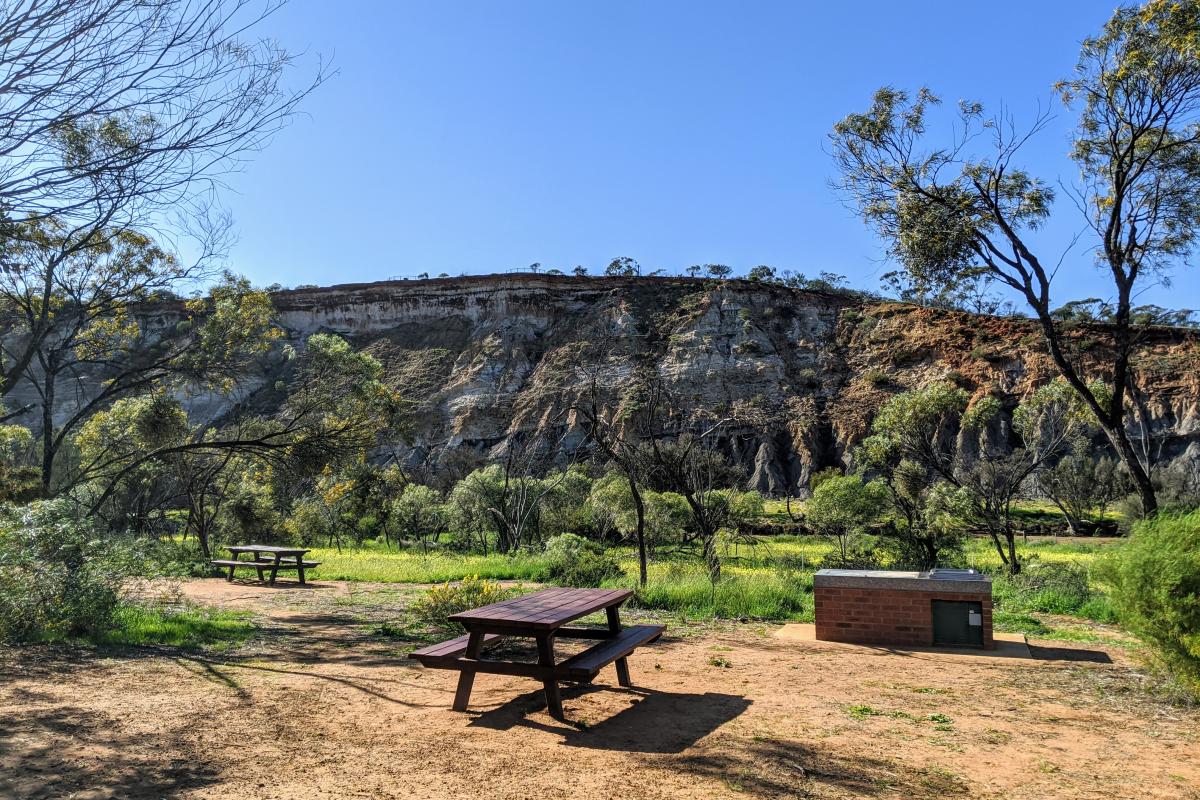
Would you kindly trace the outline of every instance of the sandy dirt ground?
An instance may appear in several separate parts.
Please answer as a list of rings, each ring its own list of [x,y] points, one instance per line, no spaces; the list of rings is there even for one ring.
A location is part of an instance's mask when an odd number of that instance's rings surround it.
[[[667,637],[630,658],[636,689],[619,689],[610,666],[593,686],[564,689],[568,725],[547,716],[538,685],[527,679],[480,675],[467,714],[450,711],[456,673],[424,669],[402,656],[413,645],[378,635],[374,628],[410,600],[415,589],[329,582],[273,588],[217,579],[186,582],[182,592],[197,602],[252,610],[264,631],[248,644],[218,656],[139,647],[105,655],[47,647],[0,651],[0,798],[694,798],[703,797],[1054,798],[1200,798],[1200,711],[1177,708],[1142,693],[1136,669],[1119,648],[1032,642],[1032,659],[963,658],[780,639],[771,625],[669,626]]]

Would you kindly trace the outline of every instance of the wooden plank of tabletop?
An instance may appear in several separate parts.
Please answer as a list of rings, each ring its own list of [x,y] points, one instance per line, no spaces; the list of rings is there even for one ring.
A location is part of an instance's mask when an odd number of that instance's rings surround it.
[[[525,603],[506,603],[502,609],[486,606],[480,609],[462,612],[451,617],[455,621],[505,628],[539,630],[551,630],[580,617],[622,602],[632,594],[629,590],[568,589],[546,591],[556,593],[548,597],[543,593],[527,596],[531,599]]]
[[[461,612],[451,617],[457,621],[474,620],[497,620],[518,621],[527,617],[536,609],[540,611],[569,602],[571,590],[563,588],[553,588],[491,604],[482,607]]]
[[[287,547],[260,545],[250,544],[252,545],[243,545],[227,546],[226,549],[232,552],[249,552],[276,553],[285,555],[308,552],[309,548]]]
[[[589,590],[589,595],[579,595],[569,606],[551,610],[531,618],[530,622],[537,624],[557,622],[561,624],[609,606],[627,597],[632,593],[627,590]]]
[[[512,615],[521,613],[523,609],[535,606],[548,607],[558,602],[564,602],[569,589],[561,588],[552,588],[494,603],[474,609],[469,610],[459,613],[466,615],[484,617]]]
[[[569,589],[557,588],[538,592],[466,611],[450,616],[453,621],[469,620],[520,620],[528,616],[534,608],[543,609],[550,608],[568,601]]]

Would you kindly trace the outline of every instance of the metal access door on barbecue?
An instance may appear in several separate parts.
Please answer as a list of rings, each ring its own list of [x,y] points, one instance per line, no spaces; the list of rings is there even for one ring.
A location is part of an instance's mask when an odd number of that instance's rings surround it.
[[[935,645],[941,645],[965,647],[983,647],[982,603],[975,601],[962,601],[932,600],[933,640]]]

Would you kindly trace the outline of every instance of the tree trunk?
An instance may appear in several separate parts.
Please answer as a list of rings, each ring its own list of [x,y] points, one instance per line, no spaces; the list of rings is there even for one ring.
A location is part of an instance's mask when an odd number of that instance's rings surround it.
[[[635,505],[637,519],[636,538],[638,548],[639,566],[639,586],[646,587],[648,580],[648,572],[647,553],[645,537],[645,507],[643,498],[632,476],[627,475],[628,482]]]
[[[993,540],[994,545],[1003,564],[1007,567],[1009,564],[1009,558],[1006,552],[999,536],[994,529],[990,529],[989,534]]]
[[[47,380],[43,397],[42,430],[42,454],[41,475],[43,491],[43,496],[50,498],[55,456],[53,415],[54,393],[54,382],[52,378]]]
[[[1158,506],[1156,494],[1150,476],[1144,468],[1123,428],[1115,430],[1106,430],[1108,437],[1116,449],[1130,476],[1133,481],[1141,502],[1143,516],[1148,518],[1157,514]]]
[[[703,546],[704,557],[708,568],[710,580],[714,586],[720,581],[721,575],[721,565],[719,555],[717,551],[716,532],[710,533],[705,532]]]
[[[1122,296],[1119,302],[1118,320],[1114,334],[1114,345],[1119,355],[1113,366],[1114,378],[1113,399],[1107,410],[1100,405],[1064,352],[1061,335],[1050,312],[1048,302],[1027,291],[1026,296],[1035,311],[1051,356],[1061,375],[1081,397],[1092,412],[1132,478],[1143,507],[1143,514],[1148,517],[1157,514],[1158,505],[1153,485],[1125,431],[1123,402],[1126,395],[1130,344],[1128,325],[1128,299],[1129,287],[1119,287]]]
[[[205,560],[209,560],[211,557],[208,532],[208,527],[202,520],[198,527],[194,530],[195,537],[199,543],[202,556]]]

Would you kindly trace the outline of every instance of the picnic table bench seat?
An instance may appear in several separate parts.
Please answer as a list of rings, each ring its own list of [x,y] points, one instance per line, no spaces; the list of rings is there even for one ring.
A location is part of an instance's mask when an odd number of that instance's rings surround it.
[[[214,559],[209,562],[215,566],[249,567],[263,569],[270,569],[277,566],[278,569],[297,569],[301,566],[307,569],[314,568],[320,566],[321,562],[315,561],[290,562],[282,561],[277,565],[270,561],[259,561],[233,560]]]
[[[470,634],[465,634],[456,638],[413,651],[409,654],[409,658],[417,660],[424,665],[433,668],[453,668],[452,664],[446,662],[454,662],[467,651]],[[498,634],[488,634],[483,637],[483,649],[495,643],[504,637]]]
[[[615,637],[607,638],[579,653],[568,658],[557,666],[556,671],[568,680],[591,680],[604,667],[629,655],[640,646],[651,643],[659,639],[665,630],[665,625],[636,625],[622,629]]]

